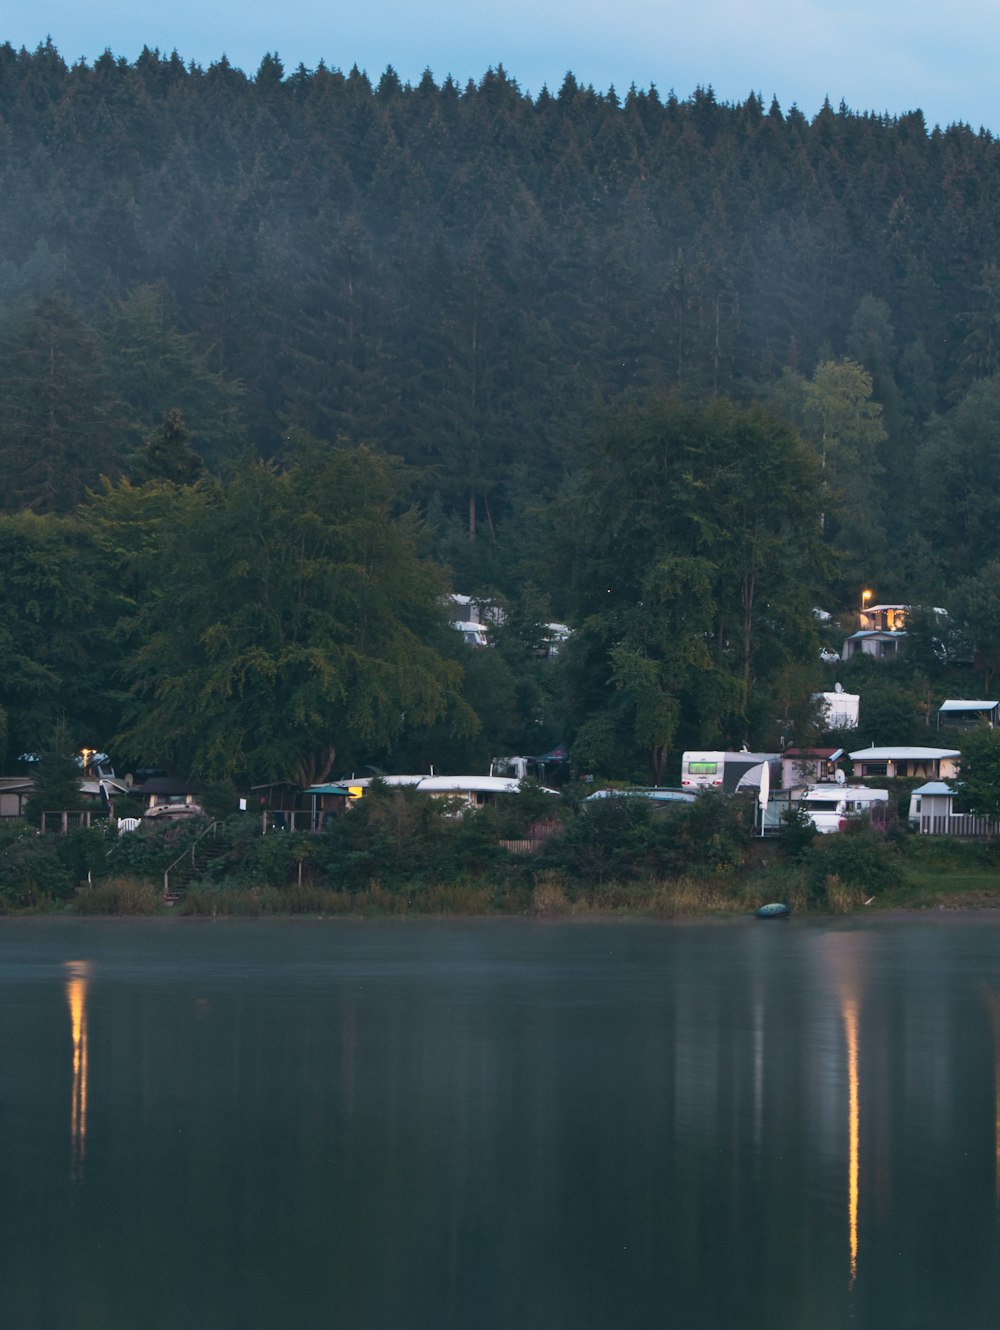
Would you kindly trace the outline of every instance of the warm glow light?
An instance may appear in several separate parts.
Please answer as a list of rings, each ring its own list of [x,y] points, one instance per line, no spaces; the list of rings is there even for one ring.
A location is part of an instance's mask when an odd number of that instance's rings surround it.
[[[88,962],[72,961],[65,964],[69,975],[66,987],[67,998],[70,1010],[73,1052],[73,1075],[71,1113],[71,1176],[74,1181],[80,1181],[82,1177],[86,1137],[88,1050],[87,1039],[86,997],[89,978]]]
[[[866,589],[862,593],[862,606],[866,605],[869,600],[873,598],[873,591]]]
[[[856,1280],[858,1247],[859,1153],[859,1081],[858,1058],[858,1009],[856,999],[844,998],[842,1010],[847,1046],[848,1063],[849,1113],[849,1175],[848,1182],[849,1204],[850,1283],[852,1289]]]

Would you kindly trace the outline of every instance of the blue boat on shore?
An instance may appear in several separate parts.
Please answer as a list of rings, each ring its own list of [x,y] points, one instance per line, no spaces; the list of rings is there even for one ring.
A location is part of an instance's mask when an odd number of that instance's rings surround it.
[[[760,906],[755,912],[755,916],[762,919],[783,918],[789,916],[790,910],[786,904],[780,903],[770,903]]]

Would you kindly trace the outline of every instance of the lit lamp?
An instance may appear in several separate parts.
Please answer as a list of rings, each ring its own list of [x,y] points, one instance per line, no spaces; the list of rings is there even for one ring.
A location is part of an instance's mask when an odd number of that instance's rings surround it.
[[[873,596],[873,592],[868,589],[862,590],[862,601],[861,610],[863,614],[866,610],[869,602]]]

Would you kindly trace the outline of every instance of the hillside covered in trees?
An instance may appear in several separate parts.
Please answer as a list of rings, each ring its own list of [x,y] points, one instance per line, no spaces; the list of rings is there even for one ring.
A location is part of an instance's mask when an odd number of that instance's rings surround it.
[[[326,69],[288,71],[270,54],[251,78],[222,60],[204,69],[156,52],[69,67],[49,43],[30,53],[0,45],[0,434],[5,571],[0,639],[7,759],[38,747],[56,716],[139,759],[194,764],[220,775],[312,773],[344,761],[472,763],[491,750],[541,751],[560,738],[579,739],[581,760],[625,771],[646,760],[657,774],[676,743],[787,735],[819,675],[813,605],[846,612],[868,584],[885,600],[945,606],[977,636],[957,653],[964,663],[999,655],[1000,504],[993,483],[1000,440],[1000,149],[989,134],[824,107],[813,120],[755,96],[724,106],[705,88],[682,100],[652,88],[600,95],[573,80],[530,99],[502,68],[465,87]],[[505,602],[509,614],[494,652],[461,654],[449,640],[439,597],[448,587]],[[538,657],[541,623],[563,619],[579,630],[557,671]],[[917,694],[942,662],[932,650],[924,659]]]

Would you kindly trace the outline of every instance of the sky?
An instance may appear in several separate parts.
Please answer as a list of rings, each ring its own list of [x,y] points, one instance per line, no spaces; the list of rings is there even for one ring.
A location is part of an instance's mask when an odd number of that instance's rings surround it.
[[[493,6],[469,0],[357,0],[286,0],[276,8],[244,0],[174,0],[154,6],[143,0],[5,0],[0,12],[0,39],[32,50],[49,35],[66,61],[92,60],[106,49],[132,62],[146,45],[206,66],[223,56],[251,75],[266,52],[278,52],[288,72],[302,64],[312,70],[320,60],[346,71],[356,64],[376,80],[390,64],[404,81],[416,82],[427,68],[439,83],[450,74],[462,85],[501,64],[524,91],[557,90],[569,69],[581,83],[624,94],[631,84],[686,98],[698,87],[712,87],[719,101],[738,102],[754,91],[788,109],[795,103],[810,119],[828,96],[834,107],[899,115],[921,108],[930,127],[959,121],[1000,133],[1000,83],[994,71],[1000,48],[1000,4],[995,0],[969,0],[951,12],[937,0],[587,0],[505,0]]]

